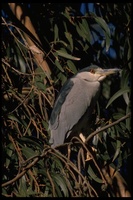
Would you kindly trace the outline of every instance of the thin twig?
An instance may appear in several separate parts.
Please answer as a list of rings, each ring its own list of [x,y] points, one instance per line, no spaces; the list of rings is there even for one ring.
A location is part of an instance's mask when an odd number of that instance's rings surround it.
[[[45,156],[47,152],[43,152],[41,155],[37,156],[35,156],[35,159],[28,165],[23,169],[24,170],[12,179],[2,184],[1,186],[4,187],[9,185],[16,181],[24,175],[27,171],[28,170],[36,164],[41,158]],[[51,150],[49,147],[48,151],[50,149]],[[31,161],[33,158],[32,156]]]
[[[108,125],[103,127],[100,129],[95,131],[89,135],[86,139],[85,143],[86,143],[93,137],[97,134],[115,125],[128,118],[131,116],[131,112],[129,113],[123,117],[112,123]]]
[[[80,140],[80,138],[76,137],[71,138],[73,139],[77,139],[82,145],[87,152],[88,154],[89,152],[89,155],[92,159],[96,167],[100,174],[104,184],[105,182],[106,184],[106,181],[103,175],[101,170],[98,165],[94,157],[90,151],[86,146],[85,143]]]
[[[47,174],[52,187],[53,193],[52,191],[53,197],[56,197],[55,186],[54,184],[51,176],[48,169],[47,170]]]
[[[66,165],[70,166],[78,175],[80,175],[84,182],[85,180],[87,187],[89,190],[89,192],[91,187],[91,189],[95,194],[97,198],[98,196],[98,195],[96,191],[95,190],[88,181],[89,180],[86,180],[84,176],[80,173],[78,169],[74,164],[75,163],[73,163],[65,156],[58,151],[54,149],[53,149],[55,152],[58,152],[58,154],[56,153],[55,156],[59,157],[59,154],[63,159],[64,157],[65,162],[63,161]],[[91,193],[90,196],[92,196]]]

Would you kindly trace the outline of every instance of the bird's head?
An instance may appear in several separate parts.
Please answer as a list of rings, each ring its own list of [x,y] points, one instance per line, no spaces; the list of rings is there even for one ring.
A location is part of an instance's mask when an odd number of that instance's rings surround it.
[[[97,81],[101,82],[103,80],[108,76],[112,74],[114,74],[121,71],[119,70],[121,69],[115,68],[107,69],[103,69],[95,65],[90,65],[92,66],[87,67],[80,71],[79,72],[76,76],[77,77],[85,80],[91,82]]]

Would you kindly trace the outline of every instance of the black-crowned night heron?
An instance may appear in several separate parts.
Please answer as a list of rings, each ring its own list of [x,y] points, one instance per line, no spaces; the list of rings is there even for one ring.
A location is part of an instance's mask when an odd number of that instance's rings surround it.
[[[63,86],[54,105],[49,122],[49,129],[51,133],[50,141],[49,141],[52,147],[54,147],[63,144],[66,139],[71,135],[72,136],[76,134],[82,133],[89,125],[89,121],[98,98],[100,90],[100,84],[108,75],[113,74],[119,71],[120,70],[115,68],[113,69],[103,69],[95,65],[90,65],[92,66],[84,68],[66,82]]]

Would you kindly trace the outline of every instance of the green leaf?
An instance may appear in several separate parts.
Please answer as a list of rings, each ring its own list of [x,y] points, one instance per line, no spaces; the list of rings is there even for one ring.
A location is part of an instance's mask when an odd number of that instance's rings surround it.
[[[45,83],[42,83],[41,79],[40,81],[36,81],[35,84],[38,89],[44,92],[46,92],[46,85],[43,84]]]
[[[113,126],[109,128],[108,129],[108,133],[110,136],[110,137],[114,139],[116,135],[116,130],[114,126]]]
[[[123,133],[123,132],[122,128],[118,125],[113,126],[115,127],[116,133],[117,133],[120,132],[118,133]],[[118,135],[119,134],[117,134],[117,135]]]
[[[130,117],[126,119],[126,127],[130,132],[131,128],[131,117]],[[131,113],[130,102],[127,106],[126,110],[126,114],[128,114],[130,111]]]
[[[32,145],[34,148],[38,147],[42,152],[44,148],[43,143],[41,140],[35,137],[29,136],[30,137],[26,136],[23,136],[25,137],[21,137],[21,139],[18,139],[18,141],[20,145],[23,144],[23,143]]]
[[[12,156],[14,151],[14,147],[12,143],[9,143],[5,149],[7,155],[6,158],[6,162],[5,167],[8,168],[11,161],[11,159],[10,159]]]
[[[59,170],[63,168],[63,167],[62,163],[60,159],[56,159],[58,158],[54,156],[53,159],[52,167],[55,168],[59,168]]]
[[[126,88],[128,85],[129,76],[129,72],[126,70],[122,70],[121,73],[121,89],[124,88]]]
[[[61,72],[64,72],[64,70],[61,65],[59,61],[56,59],[55,60],[55,64]]]
[[[41,67],[37,67],[35,70],[35,75],[36,75],[35,79],[36,77],[39,78],[37,77],[41,78],[41,80],[45,79],[46,78],[46,74],[44,72]]]
[[[21,147],[22,149],[23,154],[26,158],[27,159],[36,155],[38,155],[38,153],[34,153],[36,152],[31,148],[23,146]]]
[[[99,183],[103,183],[103,180],[98,177],[94,172],[91,166],[89,165],[87,172],[88,172],[88,173],[92,178],[93,179],[97,182]]]
[[[129,77],[129,72],[126,70],[122,70],[121,81],[121,89],[127,88],[128,87]],[[128,105],[130,100],[129,101],[129,97],[128,93],[124,93],[123,96],[124,99],[126,104]]]
[[[23,73],[27,72],[26,71],[26,64],[22,56],[18,56],[18,59],[20,67],[20,71]]]
[[[66,82],[67,78],[64,74],[60,72],[58,75],[58,78],[61,80],[62,84],[62,85]]]
[[[22,125],[22,123],[17,119],[19,118],[17,118],[13,115],[8,115],[8,118],[12,120],[17,122]]]
[[[71,53],[73,50],[73,43],[72,34],[68,33],[70,32],[65,32],[65,35],[70,44],[71,48]]]
[[[63,21],[64,29],[65,27],[65,32],[68,32],[67,26],[65,21]]]
[[[71,60],[67,60],[67,64],[72,71],[72,73],[73,71],[75,75],[77,72],[77,70],[74,64]]]
[[[61,188],[61,190],[66,198],[67,197],[69,196],[68,190],[66,185],[66,181],[65,181],[64,177],[58,174],[53,174],[52,176],[57,185]],[[63,195],[61,194],[60,194],[61,196]]]
[[[79,35],[84,39],[86,39],[86,36],[84,32],[80,29],[78,25],[76,25],[76,29]]]
[[[125,115],[122,113],[115,113],[112,115],[115,120],[117,120],[123,117]]]
[[[58,50],[56,51],[59,56],[73,60],[77,60],[77,61],[81,59],[77,57],[75,57],[67,53],[62,51],[63,50]]]
[[[16,196],[19,197],[28,197],[27,192],[27,188],[26,183],[27,185],[26,180],[26,178],[24,174],[22,177],[22,178],[19,179],[19,182],[18,193],[16,193]]]
[[[123,133],[123,131],[126,131],[126,124],[124,122],[120,122],[120,125],[122,129],[122,132],[120,133]]]
[[[45,182],[47,178],[47,175],[46,168],[42,169],[43,168],[39,169],[38,170],[38,174],[40,174],[44,176],[45,178]]]
[[[83,49],[83,51],[87,51],[89,47],[90,46],[86,43]]]
[[[110,160],[110,157],[107,151],[103,153],[101,153],[100,157],[105,161]]]
[[[22,56],[22,52],[21,53],[19,47],[20,46],[21,50],[22,51],[22,45],[19,45],[17,42],[17,45],[14,46],[14,59],[16,63],[16,67],[19,63],[20,69],[20,71],[23,73],[27,72],[26,71],[26,64],[24,58]]]
[[[128,93],[124,93],[123,96],[125,103],[128,105],[130,101]]]
[[[67,43],[62,40],[60,40],[55,42],[57,43],[55,44],[59,43],[63,44],[66,48],[68,45]]]
[[[92,36],[91,37],[91,33],[86,19],[82,19],[82,23],[79,23],[79,26],[81,31],[80,32],[81,36],[83,36],[84,40],[85,39],[90,43],[92,42],[90,41]],[[82,34],[82,33],[83,33],[84,34]]]
[[[36,194],[38,194],[36,191],[35,192],[32,186],[33,185],[30,185],[27,189],[27,193],[28,197],[35,197]]]
[[[86,19],[82,19],[82,24],[84,28],[86,35],[89,35],[90,33],[90,29],[88,23]]]
[[[48,126],[50,125],[47,124],[49,123],[43,120],[42,123],[45,129],[48,130]]]
[[[107,109],[109,105],[120,96],[127,92],[130,92],[130,88],[124,88],[126,89],[121,89],[112,96],[109,101],[106,107]]]
[[[55,43],[58,38],[59,38],[58,33],[58,27],[56,23],[54,26],[54,41]]]
[[[123,164],[123,157],[121,152],[120,150],[119,155],[117,159],[117,168],[115,168],[119,170]]]

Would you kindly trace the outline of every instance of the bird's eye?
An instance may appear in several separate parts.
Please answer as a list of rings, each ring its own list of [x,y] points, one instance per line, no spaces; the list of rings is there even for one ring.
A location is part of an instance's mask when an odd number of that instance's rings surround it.
[[[95,70],[93,69],[90,70],[91,73],[95,74]]]

